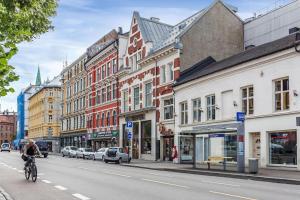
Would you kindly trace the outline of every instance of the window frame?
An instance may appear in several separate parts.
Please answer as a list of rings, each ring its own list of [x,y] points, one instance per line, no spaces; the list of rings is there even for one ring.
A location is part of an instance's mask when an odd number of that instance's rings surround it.
[[[174,119],[174,98],[172,97],[168,98],[163,99],[163,119],[166,120],[170,120]],[[166,118],[166,110],[170,107],[172,108],[169,110],[172,110],[170,115],[173,117],[169,118]],[[166,106],[165,101],[169,101],[167,100],[172,100],[172,103],[167,105]]]
[[[201,103],[202,105],[201,99],[199,96],[198,98],[192,99],[192,111],[193,119],[193,123],[201,122],[202,120],[202,113],[203,111],[201,105],[202,107]],[[195,101],[196,103],[196,108],[195,105]]]
[[[185,125],[188,124],[188,102],[186,101],[182,101],[184,102],[180,102],[180,123],[181,125]]]
[[[290,109],[290,100],[291,102],[290,95],[290,82],[289,77],[285,77],[281,78],[273,80],[273,92],[274,104],[273,108],[275,112],[286,111]],[[277,109],[276,96],[279,95],[280,95],[280,109]],[[288,104],[286,105],[284,105],[284,99],[286,93],[288,97]],[[278,91],[276,91],[276,82],[277,82],[280,81],[280,90]],[[283,90],[284,84],[283,84],[286,79],[287,81],[287,90]]]
[[[243,113],[244,111],[245,115],[253,115],[254,113],[254,89],[253,85],[249,85],[249,86],[242,87],[241,90],[241,99],[242,111]],[[252,99],[252,106],[253,104],[252,113],[250,113],[250,102]],[[250,96],[250,90],[252,87],[252,96]],[[246,102],[246,109],[244,109],[244,102]],[[246,96],[244,96],[244,90],[246,90]]]
[[[205,97],[206,101],[206,117],[207,121],[217,120],[216,119],[216,99],[215,94],[210,94],[212,95],[208,95]],[[211,103],[212,101],[212,96],[214,99],[214,104],[210,103],[212,104],[208,104],[208,100],[209,98]],[[211,116],[209,115],[211,112]]]

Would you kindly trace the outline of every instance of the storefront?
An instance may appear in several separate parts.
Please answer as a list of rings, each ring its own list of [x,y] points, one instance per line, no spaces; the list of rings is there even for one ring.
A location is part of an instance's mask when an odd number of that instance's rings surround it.
[[[108,147],[112,147],[119,146],[119,131],[117,130],[113,130],[115,131],[108,131],[96,132],[91,134],[92,147],[94,151],[95,151],[101,148]]]
[[[65,147],[66,146],[75,146],[79,148],[84,147],[90,147],[90,143],[88,142],[89,136],[88,134],[84,133],[83,134],[79,134],[65,135],[61,136],[61,148]]]
[[[174,132],[170,129],[166,128],[168,127],[161,123],[160,122],[159,129],[160,135],[161,137],[160,139],[161,143],[160,141],[161,148],[160,146],[161,152],[159,153],[161,153],[160,157],[165,161],[171,161],[173,160],[172,155],[172,149],[174,146]]]

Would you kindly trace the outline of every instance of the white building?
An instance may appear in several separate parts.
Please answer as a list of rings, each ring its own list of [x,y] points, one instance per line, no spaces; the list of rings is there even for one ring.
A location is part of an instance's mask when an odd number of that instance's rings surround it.
[[[175,95],[175,142],[180,150],[179,157],[180,162],[193,160],[193,150],[196,149],[196,162],[204,163],[211,157],[229,157],[233,167],[239,156],[244,155],[246,167],[250,157],[258,158],[261,167],[290,167],[300,169],[300,143],[300,127],[296,125],[296,118],[300,116],[300,70],[299,66],[300,60],[300,53],[296,51],[297,42],[299,51],[300,34],[298,33],[283,38],[248,50],[218,62],[215,62],[213,58],[209,58],[184,71],[174,87]],[[238,111],[246,112],[244,127],[240,128],[241,122],[236,122],[236,115]],[[195,148],[191,135],[197,135]]]
[[[298,31],[300,28],[300,0],[292,0],[286,1],[279,1],[277,6],[275,8],[269,7],[272,9],[268,12],[262,13],[263,14],[258,13],[258,16],[246,20],[244,27],[244,33],[245,47],[248,47],[252,45],[257,46],[269,42],[273,41],[286,36],[290,34],[290,31]]]

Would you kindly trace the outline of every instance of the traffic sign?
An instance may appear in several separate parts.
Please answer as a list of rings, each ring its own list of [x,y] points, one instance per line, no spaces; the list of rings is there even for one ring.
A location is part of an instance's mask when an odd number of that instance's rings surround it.
[[[128,128],[132,128],[133,126],[133,125],[132,121],[127,121],[126,126]]]
[[[128,140],[131,140],[132,136],[132,133],[130,132],[128,132],[127,137],[128,135]]]
[[[243,112],[237,112],[236,115],[236,120],[239,121],[244,122],[245,120],[245,113]]]

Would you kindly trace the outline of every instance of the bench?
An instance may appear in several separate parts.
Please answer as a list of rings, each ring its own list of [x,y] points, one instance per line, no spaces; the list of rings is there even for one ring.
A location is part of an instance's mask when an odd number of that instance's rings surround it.
[[[226,168],[226,164],[227,162],[228,164],[227,159],[233,159],[232,157],[228,157],[216,156],[210,156],[207,161],[204,161],[204,163],[207,163],[208,167],[209,170],[212,163],[213,164],[223,164],[225,170]]]

